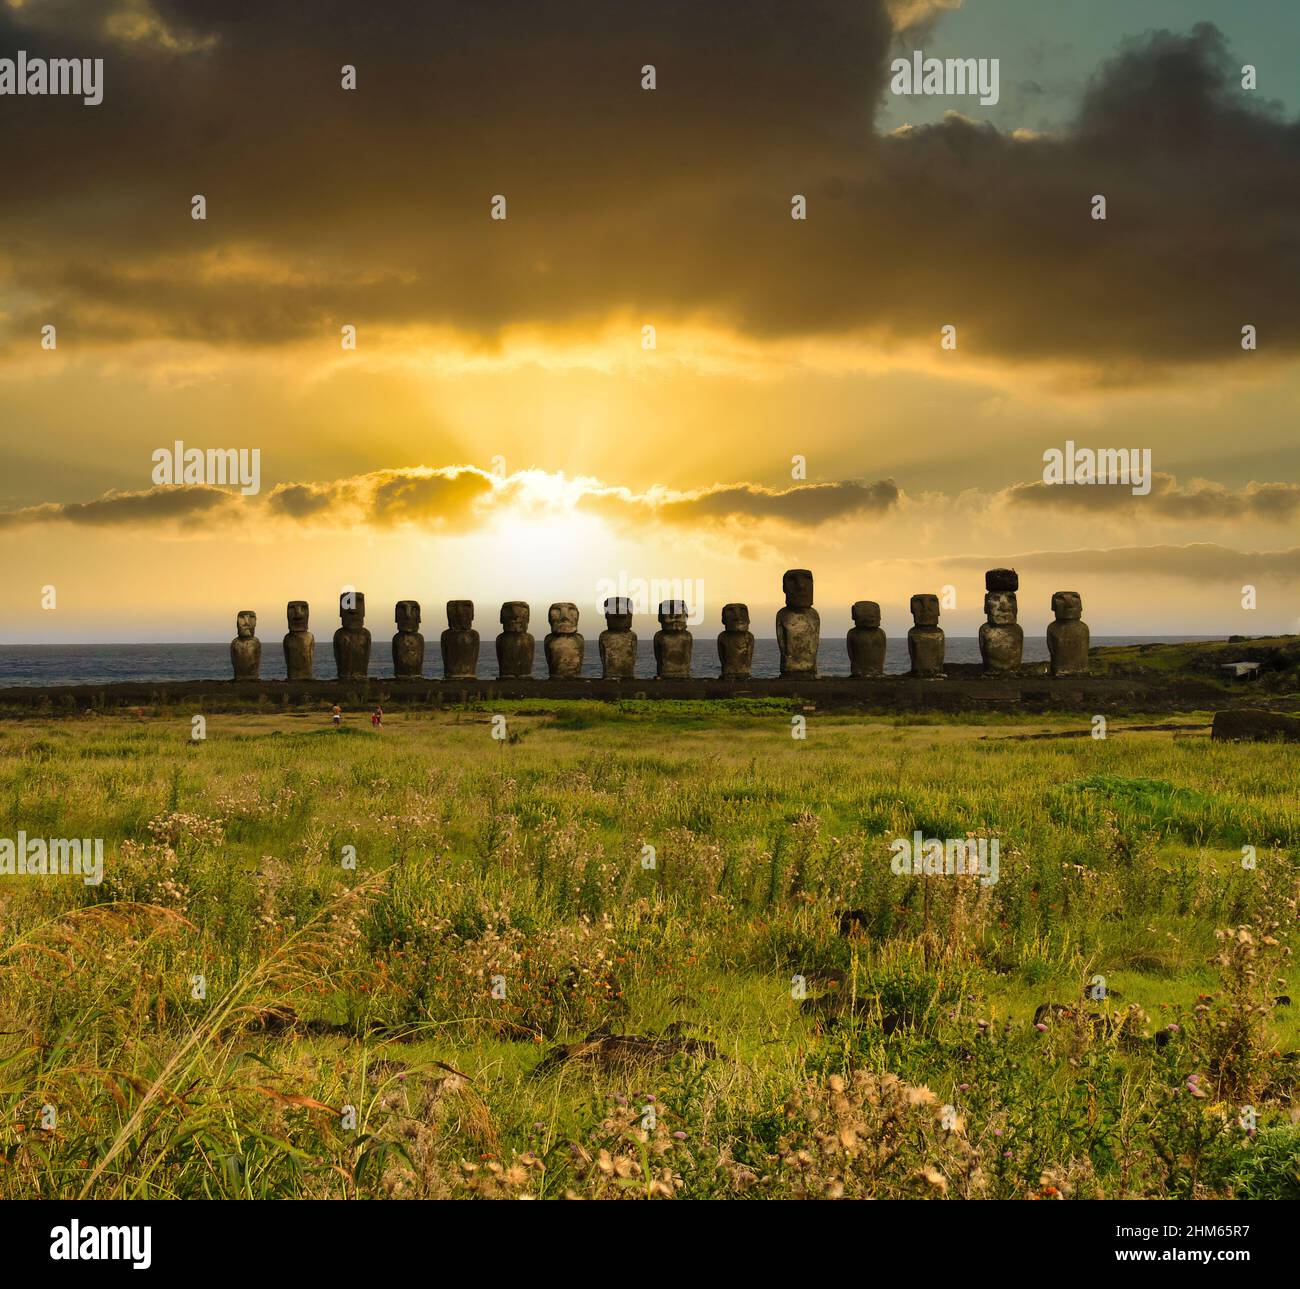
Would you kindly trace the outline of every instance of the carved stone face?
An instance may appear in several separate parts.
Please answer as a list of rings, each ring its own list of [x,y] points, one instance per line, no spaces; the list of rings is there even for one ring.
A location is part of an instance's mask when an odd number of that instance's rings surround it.
[[[879,627],[881,619],[881,611],[878,602],[866,601],[854,602],[851,612],[855,626],[861,628],[874,629]]]
[[[1082,610],[1080,593],[1069,591],[1059,591],[1053,594],[1051,604],[1056,620],[1061,621],[1076,621],[1081,620]]]
[[[1007,626],[1015,624],[1018,610],[1016,595],[1011,592],[990,592],[985,595],[984,608],[989,624],[997,626]]]
[[[250,639],[254,637],[257,619],[255,611],[240,611],[237,615],[237,636],[241,639]]]
[[[630,631],[633,620],[633,604],[631,599],[627,597],[610,597],[605,600],[603,605],[608,631]]]
[[[658,619],[664,631],[673,632],[684,632],[687,628],[687,607],[685,602],[681,600],[668,600],[660,603],[658,615]]]
[[[750,613],[747,605],[740,603],[731,603],[724,605],[722,611],[722,622],[725,630],[742,633],[748,631],[750,626]]]
[[[340,595],[340,616],[344,627],[357,628],[364,626],[365,610],[365,604],[364,593],[356,592],[346,592]]]
[[[290,631],[304,631],[308,629],[309,615],[309,606],[307,601],[290,601],[287,606],[287,618]]]
[[[932,594],[922,594],[912,596],[910,602],[910,610],[916,626],[937,626],[940,614],[939,601],[937,596]]]
[[[500,622],[504,630],[508,633],[523,633],[527,631],[530,619],[530,606],[525,602],[514,601],[503,603],[500,613]]]
[[[993,592],[1016,593],[1019,588],[1019,582],[1018,573],[1013,569],[991,569],[986,572],[985,576],[986,592]]]
[[[787,607],[800,610],[810,609],[814,602],[814,591],[813,574],[808,570],[796,569],[787,571],[783,576],[783,589]]]
[[[576,605],[570,602],[559,602],[551,605],[548,611],[548,619],[552,633],[557,634],[576,634],[578,629],[579,611]]]
[[[421,622],[421,608],[419,603],[413,600],[402,600],[397,602],[395,609],[395,619],[399,633],[417,633]]]
[[[446,611],[449,629],[460,631],[466,631],[472,629],[474,614],[474,602],[467,600],[453,600],[446,603]]]

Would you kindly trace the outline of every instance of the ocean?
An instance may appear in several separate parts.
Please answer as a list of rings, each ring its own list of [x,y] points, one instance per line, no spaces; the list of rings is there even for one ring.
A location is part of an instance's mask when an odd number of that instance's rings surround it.
[[[228,643],[0,645],[0,687],[219,679],[232,677]],[[720,671],[715,643],[716,633],[696,632],[692,673],[702,678],[716,677]],[[846,676],[850,672],[844,639],[836,638],[821,642],[818,663],[823,676]],[[773,677],[779,674],[779,653],[774,638],[755,640],[754,677]],[[980,659],[977,637],[947,637],[947,660],[954,663],[978,663]],[[284,679],[286,673],[279,639],[263,641],[261,678]],[[905,673],[909,668],[905,636],[888,638],[885,670],[891,674]],[[1093,645],[1119,645],[1223,638],[1194,636],[1092,637]],[[370,672],[378,678],[393,675],[388,637],[374,640]],[[315,665],[317,678],[330,679],[336,677],[330,638],[316,640]],[[497,674],[493,635],[481,643],[478,675],[493,679]],[[638,676],[652,677],[655,670],[651,637],[643,635],[638,642]],[[426,637],[425,675],[435,679],[442,675],[437,635]],[[583,675],[598,679],[601,670],[596,637],[586,637]],[[1048,659],[1045,637],[1025,637],[1024,661],[1040,661]],[[540,679],[547,675],[541,640],[538,636],[533,674]]]

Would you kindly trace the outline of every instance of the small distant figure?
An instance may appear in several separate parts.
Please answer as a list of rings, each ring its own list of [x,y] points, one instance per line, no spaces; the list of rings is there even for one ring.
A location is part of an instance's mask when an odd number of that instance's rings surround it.
[[[377,705],[371,717],[372,727],[382,727],[383,721],[383,716],[382,707]]]
[[[341,725],[341,719],[342,715],[340,706],[336,704],[332,709],[331,716],[332,724],[337,727]]]

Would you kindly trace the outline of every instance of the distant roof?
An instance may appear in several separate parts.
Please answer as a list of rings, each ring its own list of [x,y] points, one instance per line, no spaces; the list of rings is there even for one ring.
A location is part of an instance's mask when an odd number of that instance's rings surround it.
[[[1258,671],[1260,667],[1260,663],[1256,661],[1241,661],[1229,663],[1220,664],[1221,669],[1231,672],[1236,677]]]

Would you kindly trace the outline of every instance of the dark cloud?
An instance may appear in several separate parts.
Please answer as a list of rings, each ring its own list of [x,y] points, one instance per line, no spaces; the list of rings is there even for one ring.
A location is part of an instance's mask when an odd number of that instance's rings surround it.
[[[51,503],[0,513],[0,529],[55,522],[89,526],[126,527],[165,524],[191,527],[210,524],[238,513],[239,494],[219,488],[195,485],[184,487],[161,487],[139,492],[111,491],[89,502]]]
[[[1300,483],[1250,483],[1237,491],[1211,481],[1195,480],[1184,486],[1171,474],[1154,472],[1149,495],[1135,496],[1128,486],[1050,485],[1040,481],[1015,485],[1002,493],[1001,498],[1014,507],[1081,513],[1121,513],[1137,517],[1184,521],[1239,521],[1290,522],[1300,513]]]
[[[897,504],[900,490],[892,479],[869,483],[854,481],[802,484],[781,491],[749,483],[724,484],[683,492],[668,492],[659,488],[640,495],[618,488],[593,488],[582,495],[578,505],[616,521],[642,523],[648,520],[673,525],[780,523],[800,527],[813,527],[840,518],[882,514]]]
[[[180,0],[95,6],[65,3],[0,10],[0,49],[106,57],[104,104],[16,97],[5,101],[8,186],[0,228],[0,253],[16,291],[7,331],[32,337],[43,322],[59,322],[61,346],[159,336],[267,346],[359,327],[447,324],[486,337],[511,324],[586,322],[629,308],[647,318],[709,317],[760,337],[867,331],[881,339],[936,339],[941,324],[957,324],[961,354],[1092,364],[1110,380],[1136,379],[1156,367],[1217,358],[1245,363],[1300,347],[1300,127],[1239,86],[1239,67],[1214,26],[1148,34],[1127,44],[1089,83],[1073,127],[1059,137],[1017,138],[958,117],[882,139],[871,128],[895,46],[884,0],[641,0],[507,0],[473,5],[277,0],[219,5]],[[1242,323],[1258,326],[1262,355],[1239,351]],[[791,194],[808,196],[808,222],[789,219]],[[339,89],[341,64],[358,66],[358,91]],[[208,222],[189,219],[189,197],[208,197]],[[487,218],[494,193],[507,195],[509,220]],[[1088,218],[1093,193],[1107,195],[1108,220]],[[644,63],[656,64],[658,90],[639,88]],[[920,22],[944,6],[914,4]]]
[[[677,497],[652,505],[653,512],[665,522],[687,524],[714,521],[746,520],[757,521],[774,520],[800,526],[816,526],[834,519],[864,514],[879,514],[892,508],[898,501],[899,489],[892,479],[868,484],[852,481],[805,484],[782,490],[771,490],[750,484],[722,485]]]
[[[295,482],[276,485],[262,499],[200,485],[157,489],[135,493],[111,493],[88,503],[53,503],[0,514],[0,528],[64,521],[82,524],[197,527],[237,520],[261,509],[271,518],[304,526],[346,528],[352,525],[437,527],[448,521],[464,522],[497,507],[546,511],[553,504],[530,489],[527,475],[498,480],[474,466],[383,470],[331,481]],[[655,521],[676,525],[778,522],[808,528],[837,518],[885,512],[896,504],[900,491],[891,479],[869,484],[852,481],[800,485],[777,491],[750,484],[727,484],[679,494],[658,489],[642,494],[592,483],[579,490],[574,503],[618,522],[640,523]]]
[[[409,524],[434,525],[446,520],[463,518],[479,502],[489,499],[494,488],[490,475],[471,467],[449,467],[442,469],[385,470],[335,481],[279,484],[268,494],[266,505],[273,515],[293,521],[345,524],[356,521],[382,527]]]
[[[966,556],[941,560],[942,566],[986,569],[1000,563],[1017,569],[1022,577],[1022,603],[1026,602],[1025,575],[1050,574],[1058,578],[1091,575],[1115,577],[1117,584],[1131,584],[1135,577],[1148,576],[1181,580],[1193,583],[1212,581],[1249,583],[1261,577],[1289,583],[1300,580],[1300,547],[1271,551],[1240,551],[1212,543],[1192,543],[1183,545],[1164,544],[1021,554],[1013,557]]]

